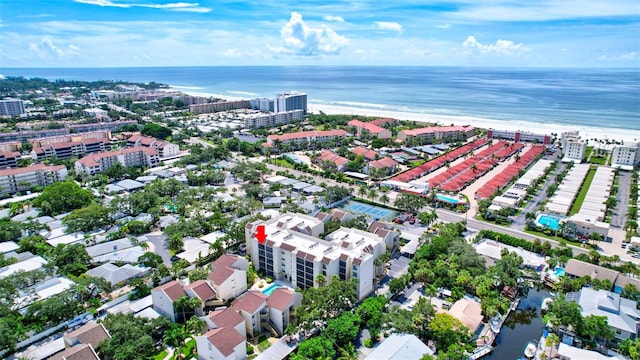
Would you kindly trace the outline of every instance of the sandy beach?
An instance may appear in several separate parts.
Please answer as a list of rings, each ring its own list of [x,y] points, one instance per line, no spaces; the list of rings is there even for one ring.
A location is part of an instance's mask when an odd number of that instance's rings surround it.
[[[559,136],[562,132],[579,130],[582,139],[590,139],[594,138],[621,141],[628,143],[640,141],[640,132],[633,130],[618,129],[614,128],[582,127],[566,125],[544,124],[521,120],[499,120],[468,116],[461,116],[439,115],[409,112],[392,111],[354,107],[319,104],[310,101],[308,105],[308,112],[317,114],[321,112],[330,115],[339,114],[394,118],[400,120],[408,120],[429,123],[437,123],[441,125],[470,125],[480,128],[502,130],[519,131],[550,134],[555,133]],[[178,91],[194,96],[213,97],[231,101],[246,100],[246,97],[242,97],[200,92],[180,87],[173,87],[169,90]]]

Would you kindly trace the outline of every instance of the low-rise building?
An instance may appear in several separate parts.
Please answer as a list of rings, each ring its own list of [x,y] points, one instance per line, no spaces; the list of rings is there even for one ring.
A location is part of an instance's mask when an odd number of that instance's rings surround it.
[[[586,149],[586,141],[580,138],[579,131],[573,131],[569,132],[563,132],[561,135],[561,141],[563,158],[562,161],[565,162],[570,162],[581,163],[585,155]]]
[[[371,122],[365,122],[355,119],[348,122],[348,126],[355,127],[357,136],[361,136],[364,134],[368,134],[375,138],[386,139],[390,139],[392,136],[392,132],[388,129],[386,129]]]
[[[516,142],[532,142],[547,145],[551,145],[551,136],[546,134],[537,134],[529,132],[523,131],[501,130],[492,129],[488,129],[487,134],[487,139],[501,139],[508,140]]]
[[[133,147],[115,151],[98,153],[89,155],[75,162],[75,169],[78,174],[83,173],[91,176],[98,174],[119,162],[124,167],[156,167],[160,161],[159,154],[155,149],[143,147]]]
[[[416,143],[421,144],[428,142],[439,141],[451,142],[455,141],[466,140],[473,135],[475,128],[472,126],[467,125],[463,126],[453,126],[433,127],[429,127],[406,130],[402,130],[398,132],[398,140],[407,143],[412,144]]]
[[[155,149],[158,153],[161,159],[167,158],[174,157],[180,154],[180,149],[178,145],[169,142],[165,140],[159,140],[153,137],[137,134],[130,137],[127,141],[127,147],[144,147],[151,148]]]
[[[178,280],[174,280],[157,287],[151,290],[151,294],[153,302],[153,309],[160,314],[168,318],[172,321],[176,321],[179,314],[176,310],[174,304],[180,297],[187,295],[183,288],[182,284]]]
[[[16,167],[17,165],[17,161],[21,156],[20,152],[14,151],[0,151],[0,169]]]
[[[331,141],[338,143],[348,135],[344,130],[328,130],[326,131],[306,131],[293,133],[289,133],[281,135],[269,135],[265,144],[265,146],[277,149],[282,145],[288,145],[289,147],[298,148],[304,143],[315,148]]]
[[[43,164],[34,164],[27,167],[19,168],[4,169],[0,170],[0,192],[5,193],[12,193],[29,190],[35,186],[46,186],[56,182],[65,181],[67,174],[67,168],[63,165],[58,165],[50,166]]]
[[[227,301],[236,297],[247,290],[246,274],[248,269],[248,260],[240,256],[226,254],[221,256],[215,261],[211,265],[212,270],[207,277],[208,282],[215,291],[217,299],[223,301]]]
[[[232,327],[224,327],[220,328],[215,328],[210,330],[203,335],[195,337],[199,360],[241,360],[247,358],[246,345],[246,338],[239,333]]]
[[[316,164],[318,164],[321,168],[330,167],[338,171],[343,171],[349,161],[349,160],[343,157],[338,155],[331,151],[327,150],[323,150],[319,156],[315,160]]]
[[[622,145],[617,145],[613,147],[612,155],[611,160],[611,166],[615,168],[619,168],[625,170],[633,170],[634,166],[640,165],[640,141],[635,143],[630,143]]]
[[[365,358],[365,360],[418,360],[423,359],[426,355],[433,356],[434,352],[416,336],[411,334],[392,334],[387,338],[368,355]]]

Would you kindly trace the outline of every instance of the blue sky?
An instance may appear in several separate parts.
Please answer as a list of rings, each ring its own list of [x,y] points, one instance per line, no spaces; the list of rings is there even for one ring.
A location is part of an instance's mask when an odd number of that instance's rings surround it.
[[[282,1],[201,0],[67,0],[0,0],[0,67],[112,67],[167,66],[268,65],[398,65],[552,67],[640,67],[640,0],[472,0],[452,1],[409,0],[400,2],[373,0],[328,1],[302,0],[286,4]]]

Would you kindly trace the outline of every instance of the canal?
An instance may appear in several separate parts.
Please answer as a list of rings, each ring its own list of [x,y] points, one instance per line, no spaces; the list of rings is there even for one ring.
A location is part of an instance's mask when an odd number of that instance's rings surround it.
[[[523,352],[528,342],[532,340],[538,341],[543,332],[544,326],[541,314],[541,306],[543,299],[550,297],[549,292],[541,288],[540,290],[533,288],[528,292],[528,296],[522,299],[517,309],[510,314],[495,342],[496,348],[492,353],[481,359],[516,360],[523,356]]]

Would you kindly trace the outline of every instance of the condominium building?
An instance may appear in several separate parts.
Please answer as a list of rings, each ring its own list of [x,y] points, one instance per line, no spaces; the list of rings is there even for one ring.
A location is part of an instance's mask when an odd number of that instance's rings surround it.
[[[5,193],[12,193],[29,190],[32,186],[45,186],[55,182],[64,181],[67,175],[67,170],[64,165],[50,166],[42,164],[35,164],[27,167],[7,169],[0,170],[0,192]]]
[[[503,139],[512,141],[517,142],[532,142],[547,145],[551,144],[551,136],[546,134],[535,134],[530,132],[522,131],[499,130],[493,129],[489,129],[487,132],[487,138],[492,139]]]
[[[108,111],[100,108],[89,108],[83,110],[83,115],[88,117],[92,117],[100,119],[104,119],[108,118]]]
[[[624,170],[632,170],[634,166],[640,165],[640,143],[629,143],[631,144],[619,145],[615,146],[612,153],[611,166],[616,168],[620,168]]]
[[[180,149],[178,145],[169,142],[165,140],[159,140],[153,137],[137,134],[130,137],[127,141],[127,147],[133,147],[140,146],[155,149],[158,153],[160,158],[167,158],[176,156],[180,154]]]
[[[275,113],[285,112],[293,110],[302,110],[305,116],[307,113],[307,94],[303,93],[293,92],[288,92],[284,93],[278,94],[275,100]]]
[[[275,110],[275,102],[273,99],[265,98],[258,98],[250,100],[251,108],[254,109],[267,112],[274,112]]]
[[[570,132],[563,132],[561,135],[561,141],[563,158],[562,161],[565,162],[570,162],[581,163],[585,155],[586,149],[586,142],[582,140],[579,134],[579,131],[572,131]]]
[[[392,136],[392,132],[388,129],[386,129],[371,122],[363,122],[359,120],[355,119],[348,122],[348,126],[356,127],[355,128],[358,136],[362,136],[362,134],[371,134],[371,136],[382,139],[390,139]]]
[[[70,133],[70,131],[67,127],[62,129],[38,130],[33,130],[23,131],[4,133],[0,133],[0,143],[11,142],[24,142],[30,139],[44,137],[65,135]]]
[[[18,152],[14,151],[1,151],[0,149],[0,169],[5,168],[17,167],[17,161],[21,156],[22,155]]]
[[[410,143],[417,141],[421,143],[429,141],[454,141],[465,140],[473,135],[475,128],[472,126],[466,125],[464,126],[455,126],[433,127],[420,128],[408,130],[401,130],[398,134],[398,140]]]
[[[19,99],[4,99],[0,101],[0,116],[6,116],[10,117],[13,116],[17,116],[25,114],[25,110],[23,101]]]
[[[301,143],[306,142],[307,144],[318,143],[325,143],[334,140],[341,140],[347,136],[346,130],[329,130],[327,131],[307,131],[277,135],[269,135],[267,138],[266,146],[271,147],[277,147],[278,142],[284,145],[289,145],[299,147]]]
[[[83,173],[91,176],[99,173],[118,163],[125,167],[155,167],[160,161],[159,154],[155,149],[143,147],[133,147],[115,151],[98,153],[89,155],[75,162],[75,169],[78,174]]]
[[[189,105],[189,111],[194,114],[212,113],[221,111],[225,111],[237,109],[246,109],[251,108],[250,100],[226,101],[222,100],[214,103],[196,104]]]
[[[64,129],[69,133],[69,130],[73,131],[75,133],[89,132],[96,131],[105,130],[114,131],[118,130],[123,127],[132,125],[136,125],[139,123],[135,120],[124,120],[122,121],[103,122],[97,123],[79,124],[66,126],[69,129]]]
[[[357,295],[359,299],[366,297],[373,289],[373,279],[375,275],[374,261],[386,251],[387,246],[381,236],[355,229],[341,228],[322,239],[309,234],[296,231],[292,225],[301,220],[322,228],[324,224],[318,219],[295,214],[284,214],[265,222],[261,221],[247,224],[245,231],[248,250],[255,268],[274,278],[291,281],[294,287],[304,289],[320,285],[318,276],[322,275],[327,282],[336,274],[341,280],[356,279],[357,285]],[[255,236],[258,226],[264,226],[264,231],[267,235],[266,240],[261,243]]]
[[[88,138],[74,141],[46,144],[38,147],[34,147],[31,153],[37,160],[49,158],[61,159],[80,158],[88,154],[100,152],[104,152],[110,150],[110,143],[109,139],[104,139]]]
[[[243,116],[244,124],[245,128],[250,128],[271,127],[290,123],[294,121],[302,120],[304,118],[304,114],[303,110],[291,110],[289,111],[274,113],[261,113],[247,114]]]

